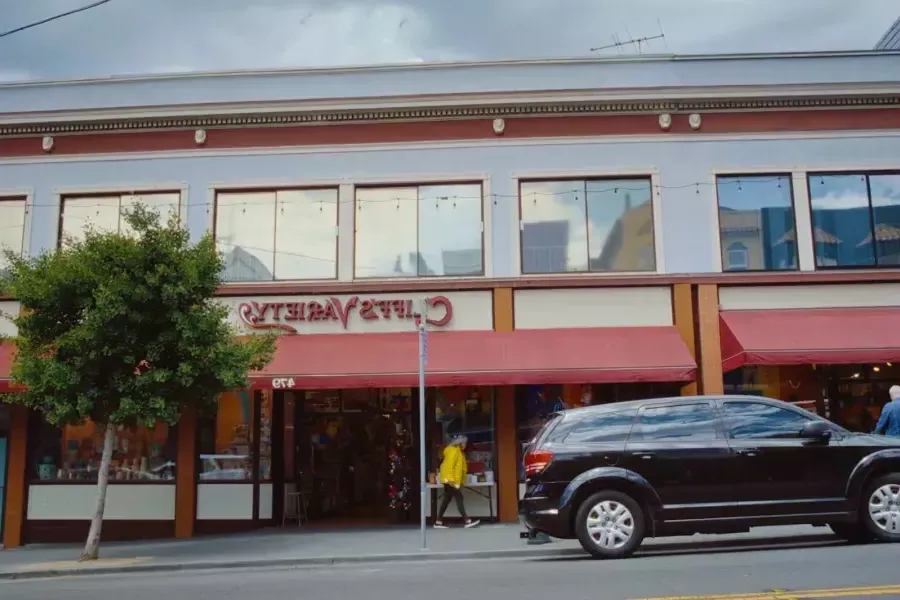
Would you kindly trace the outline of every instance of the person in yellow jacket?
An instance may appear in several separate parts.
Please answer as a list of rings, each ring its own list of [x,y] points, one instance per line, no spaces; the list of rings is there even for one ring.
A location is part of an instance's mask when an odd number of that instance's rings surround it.
[[[465,528],[476,527],[481,521],[471,519],[467,516],[461,491],[461,487],[465,484],[467,473],[467,460],[464,452],[468,439],[464,436],[456,436],[443,451],[443,458],[440,468],[440,482],[443,486],[443,497],[434,527],[438,529],[444,529],[448,528],[443,524],[443,517],[451,500],[455,498],[458,511],[464,520]]]

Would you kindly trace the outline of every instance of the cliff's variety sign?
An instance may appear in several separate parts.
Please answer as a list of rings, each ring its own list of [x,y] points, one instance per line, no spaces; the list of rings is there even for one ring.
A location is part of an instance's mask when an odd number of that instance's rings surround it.
[[[303,302],[281,301],[274,302],[258,301],[241,302],[237,309],[239,319],[248,327],[255,329],[276,329],[293,333],[298,331],[295,323],[304,322],[336,321],[340,323],[342,328],[346,330],[350,319],[360,319],[364,321],[415,319],[420,316],[414,309],[414,302],[410,299],[381,299],[353,296],[345,300],[333,296],[327,298]],[[444,327],[452,321],[453,309],[450,299],[444,296],[436,296],[428,299],[429,307],[426,323],[436,327]]]

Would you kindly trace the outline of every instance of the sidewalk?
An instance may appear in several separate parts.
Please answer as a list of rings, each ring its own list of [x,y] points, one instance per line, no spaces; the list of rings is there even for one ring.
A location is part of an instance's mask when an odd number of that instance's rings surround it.
[[[531,546],[517,538],[522,526],[513,524],[483,526],[473,529],[427,530],[428,550],[422,551],[418,528],[395,528],[326,530],[306,527],[267,530],[245,534],[199,537],[194,539],[102,544],[100,561],[88,563],[76,563],[81,547],[76,545],[36,545],[0,552],[0,580],[83,574],[222,569],[227,568],[303,566],[357,563],[376,563],[469,558],[531,558],[584,555],[576,540],[555,540],[550,544]],[[759,528],[747,534],[650,539],[644,542],[644,552],[676,552],[690,550],[710,550],[736,546],[753,547],[790,544],[819,543],[836,540],[827,528],[797,527]]]

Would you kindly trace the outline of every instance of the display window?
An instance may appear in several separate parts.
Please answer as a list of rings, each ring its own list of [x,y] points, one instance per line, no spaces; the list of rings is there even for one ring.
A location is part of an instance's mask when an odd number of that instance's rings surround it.
[[[464,387],[439,388],[434,390],[434,419],[430,434],[431,453],[429,471],[436,474],[439,467],[444,448],[457,436],[465,436],[468,440],[466,449],[467,471],[470,483],[483,482],[495,482],[495,455],[494,402],[493,389],[488,387]]]
[[[223,393],[220,397],[215,416],[201,424],[198,441],[200,465],[200,481],[252,481],[252,455],[254,404],[252,392],[247,389]],[[271,397],[268,403],[268,414],[266,419],[268,426],[267,444],[260,446],[267,448],[269,460],[265,463],[270,466],[271,452]],[[264,461],[260,459],[260,470],[263,470]]]
[[[35,416],[29,438],[30,468],[29,478],[39,482],[72,481],[93,482],[97,480],[101,461],[105,431],[103,426],[88,420],[82,424],[56,428]],[[134,482],[139,481],[174,482],[176,450],[174,429],[163,423],[159,423],[153,427],[140,426],[132,428],[121,426],[117,429],[113,454],[110,465],[109,482]]]

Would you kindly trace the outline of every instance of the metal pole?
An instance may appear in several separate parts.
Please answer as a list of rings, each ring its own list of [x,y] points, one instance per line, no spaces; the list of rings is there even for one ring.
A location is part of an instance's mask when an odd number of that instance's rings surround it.
[[[419,409],[420,453],[420,488],[421,492],[420,507],[421,550],[427,550],[426,529],[426,510],[430,494],[428,484],[426,464],[426,407],[425,384],[425,369],[427,352],[426,325],[428,303],[426,298],[422,305],[421,315],[417,323],[419,359]]]

